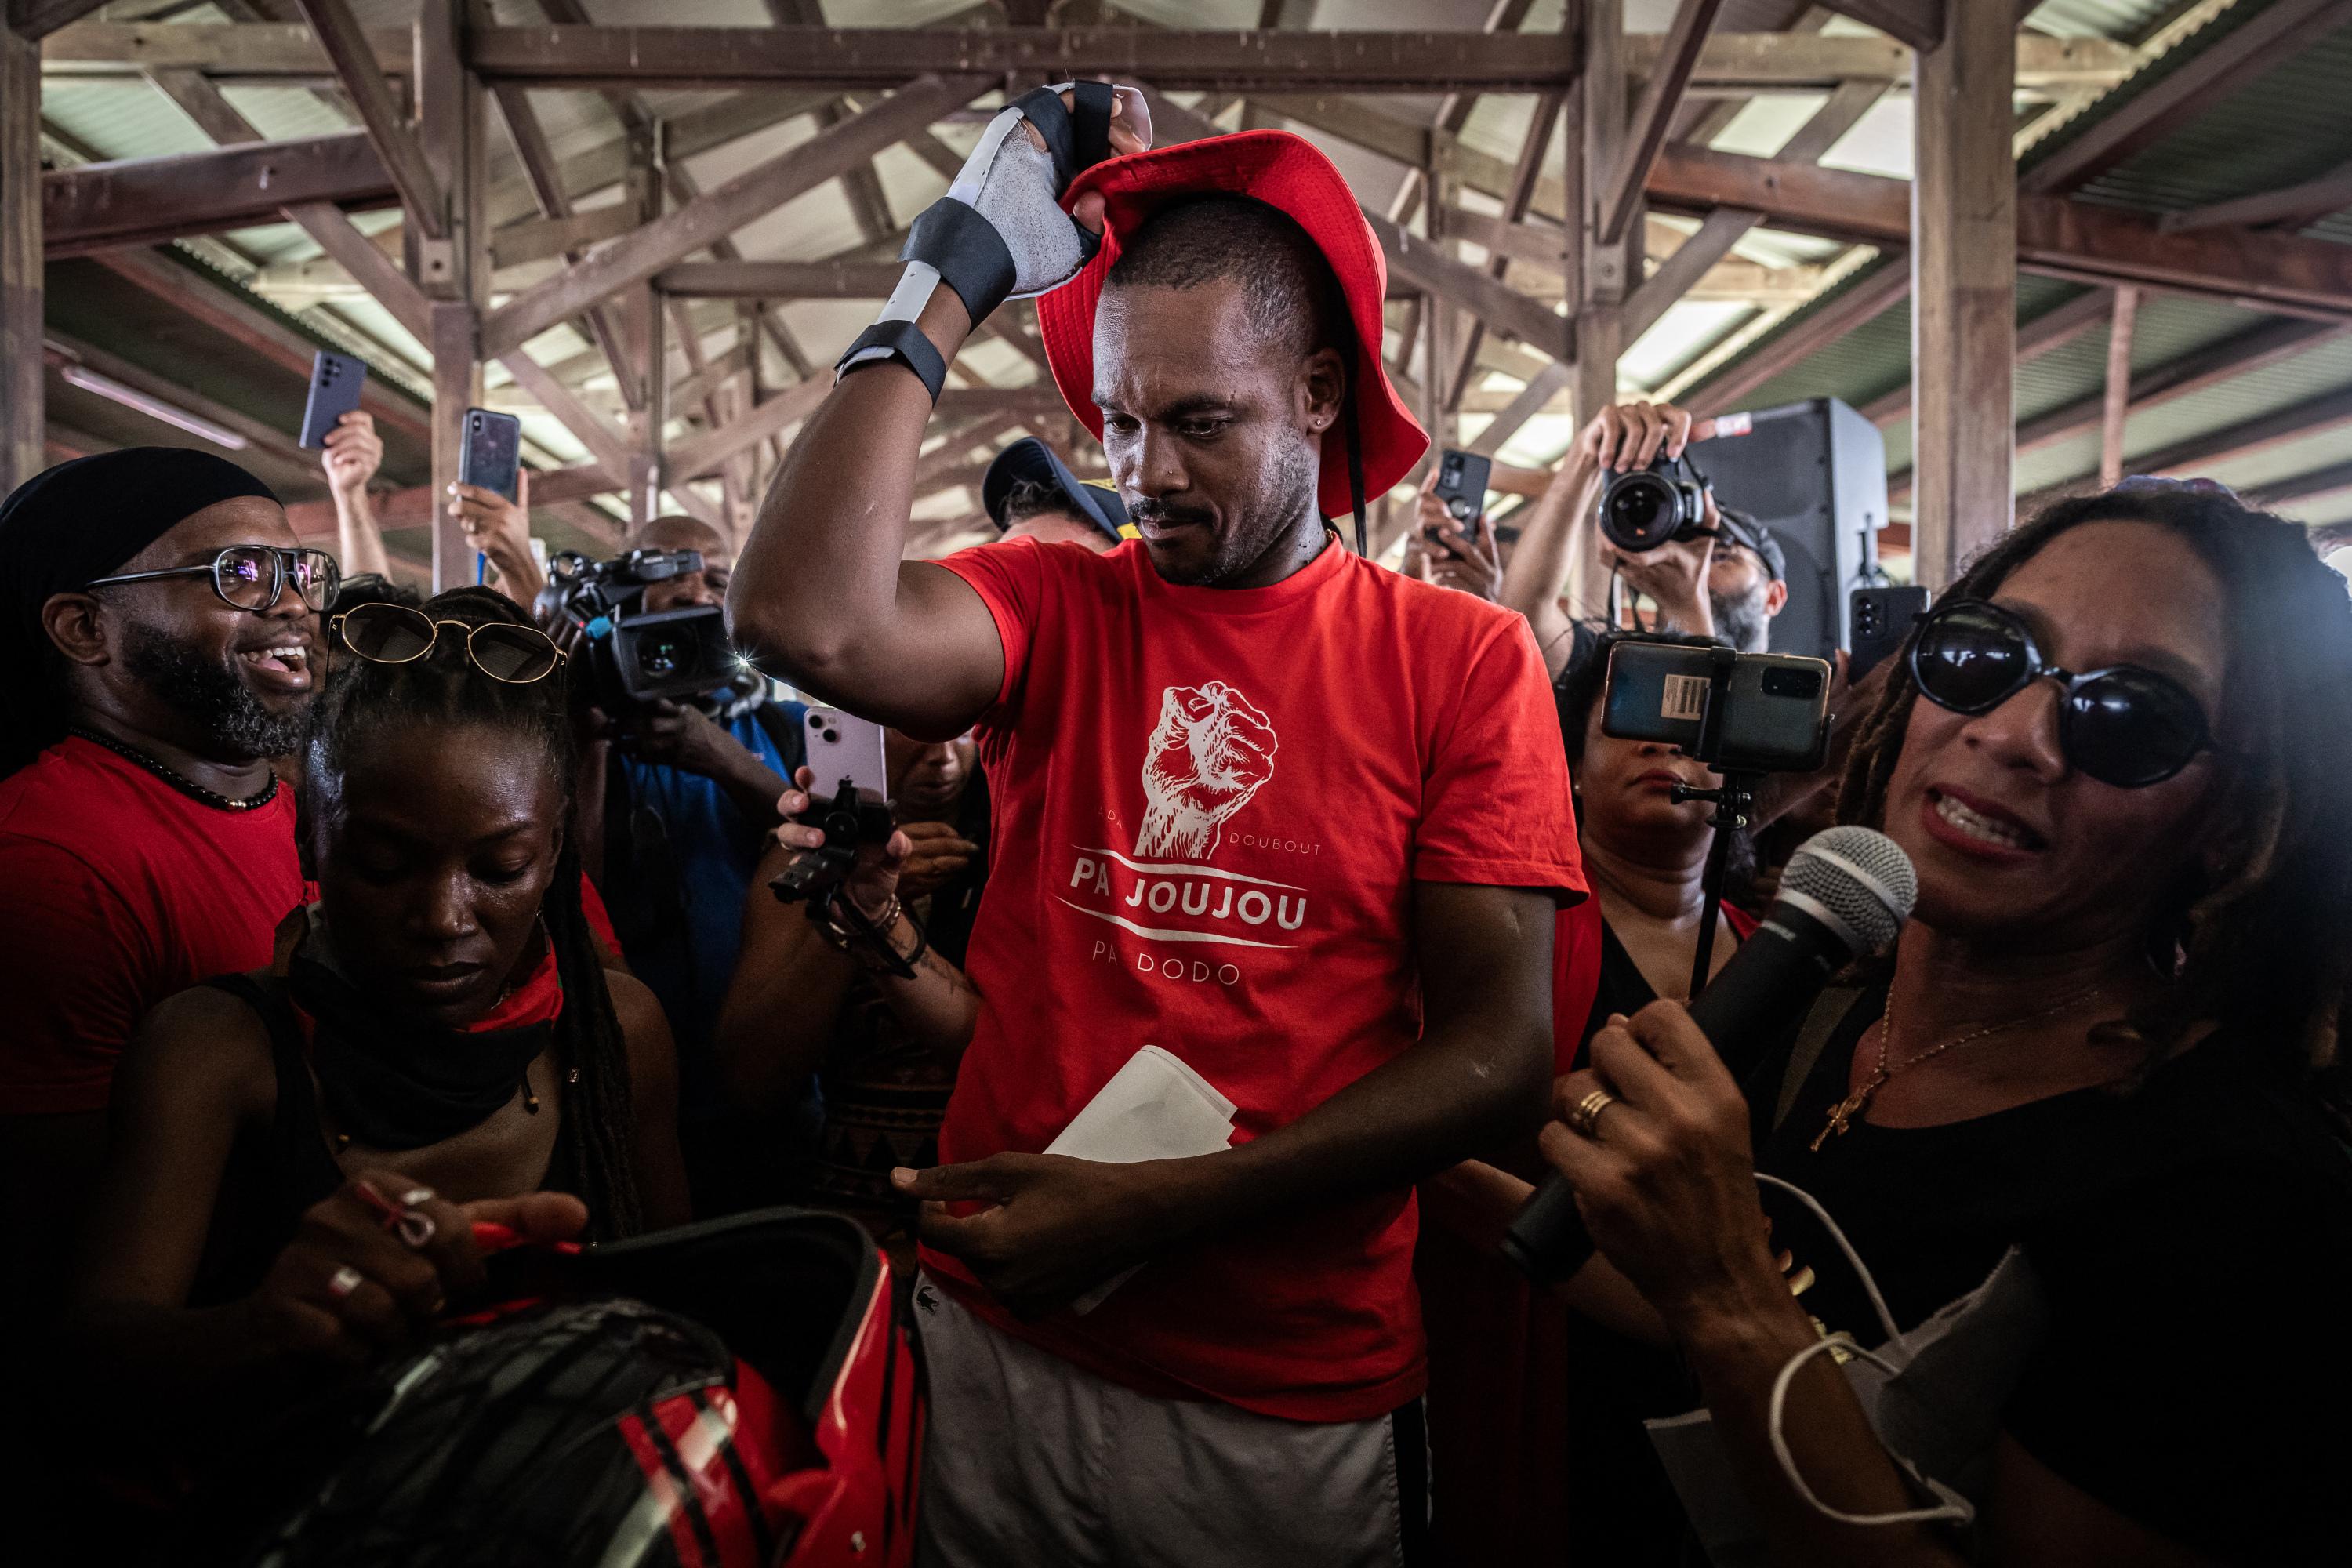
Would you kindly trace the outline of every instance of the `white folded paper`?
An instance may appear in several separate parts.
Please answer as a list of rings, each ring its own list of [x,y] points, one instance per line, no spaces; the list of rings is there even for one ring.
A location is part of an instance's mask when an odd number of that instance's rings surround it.
[[[1129,1058],[1045,1151],[1048,1153],[1106,1163],[1133,1163],[1154,1159],[1194,1157],[1230,1147],[1235,1105],[1180,1058],[1160,1047],[1147,1045]],[[1076,1312],[1088,1314],[1137,1271],[1129,1268],[1074,1302]]]

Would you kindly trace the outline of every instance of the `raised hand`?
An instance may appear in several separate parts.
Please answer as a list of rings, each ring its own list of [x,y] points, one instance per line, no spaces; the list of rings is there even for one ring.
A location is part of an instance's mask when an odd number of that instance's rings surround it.
[[[355,410],[342,414],[336,426],[326,434],[322,462],[332,493],[339,499],[363,493],[379,470],[383,456],[383,446],[371,414]]]
[[[1264,715],[1234,688],[1219,680],[1195,688],[1167,688],[1160,714],[1148,744],[1143,781],[1148,805],[1136,848],[1143,856],[1174,853],[1196,859],[1204,858],[1217,847],[1223,825],[1272,777],[1278,738]]]

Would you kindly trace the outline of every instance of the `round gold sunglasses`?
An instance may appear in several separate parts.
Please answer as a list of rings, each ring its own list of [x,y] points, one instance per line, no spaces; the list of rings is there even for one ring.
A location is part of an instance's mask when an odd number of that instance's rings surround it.
[[[388,603],[362,605],[329,620],[330,637],[363,659],[384,664],[403,664],[421,659],[434,651],[441,628],[454,628],[462,634],[466,658],[477,669],[495,679],[512,684],[527,684],[544,679],[563,664],[564,653],[543,633],[534,627],[496,622],[477,624],[450,619],[437,621],[416,609]]]

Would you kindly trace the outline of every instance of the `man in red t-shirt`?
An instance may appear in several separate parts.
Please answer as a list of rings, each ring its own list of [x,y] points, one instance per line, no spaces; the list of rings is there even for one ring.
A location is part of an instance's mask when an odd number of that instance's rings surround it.
[[[1102,437],[1140,539],[1101,555],[1070,544],[1010,541],[934,563],[901,563],[913,475],[937,377],[991,300],[944,252],[908,341],[887,313],[809,425],[740,558],[730,604],[740,642],[806,689],[921,736],[978,728],[996,812],[990,885],[968,957],[981,1012],[941,1135],[942,1167],[898,1175],[901,1190],[929,1201],[919,1305],[934,1402],[921,1531],[929,1563],[1397,1563],[1426,1527],[1417,1417],[1424,1354],[1411,1274],[1416,1178],[1522,1133],[1540,1118],[1550,1071],[1549,974],[1555,905],[1582,893],[1557,719],[1526,622],[1466,595],[1409,581],[1349,552],[1323,520],[1396,484],[1427,445],[1380,370],[1381,254],[1343,182],[1307,142],[1258,132],[1101,163],[1063,198],[1103,245],[1075,281],[1039,300],[1046,346],[1066,398]],[[1167,1052],[1234,1106],[1228,1150],[1114,1164],[1040,1153],[1143,1047]],[[1007,278],[1024,277],[1041,216],[1015,220]],[[994,169],[959,183],[989,215]]]
[[[320,663],[320,616],[337,586],[333,557],[299,547],[283,509],[265,484],[227,460],[187,449],[150,447],[104,453],[47,469],[0,503],[0,648],[8,668],[0,784],[0,988],[10,1013],[0,1044],[0,1192],[10,1258],[37,1264],[60,1249],[103,1153],[105,1114],[116,1059],[142,1015],[158,1001],[210,975],[266,965],[277,923],[301,900],[290,792],[279,790],[268,760],[299,747]]]

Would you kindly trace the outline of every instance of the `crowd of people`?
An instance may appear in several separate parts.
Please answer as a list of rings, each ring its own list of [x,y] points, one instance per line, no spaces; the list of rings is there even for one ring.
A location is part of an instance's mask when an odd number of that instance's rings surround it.
[[[394,581],[366,498],[383,448],[357,414],[328,443],[340,551],[306,544],[268,488],[226,459],[179,447],[117,450],[51,468],[0,503],[8,681],[0,793],[0,1157],[16,1391],[64,1440],[40,1458],[36,1517],[71,1518],[80,1561],[174,1561],[189,1519],[257,1496],[242,1444],[304,1391],[441,1332],[484,1279],[470,1227],[605,1242],[783,1203],[856,1215],[908,1291],[929,1400],[919,1560],[941,1565],[1699,1562],[1917,1564],[2340,1563],[2352,1538],[2331,1489],[2352,1454],[2352,1183],[2344,1053],[2352,843],[2333,801],[2352,773],[2352,600],[2299,529],[2211,486],[2133,480],[2027,519],[1944,591],[1898,657],[1835,695],[1837,754],[1805,787],[1908,856],[1919,889],[1907,923],[1761,1049],[1719,1050],[1683,1005],[1759,931],[1774,853],[1744,831],[1709,910],[1707,767],[1601,724],[1611,653],[1643,632],[1577,619],[1559,592],[1602,474],[1677,454],[1707,427],[1669,405],[1601,410],[1555,472],[1496,468],[1496,488],[1531,499],[1514,544],[1425,497],[1402,573],[1349,548],[1346,521],[1411,475],[1427,448],[1380,359],[1383,263],[1337,171],[1298,138],[1263,132],[1149,153],[1122,96],[1094,110],[1108,160],[1069,157],[1052,93],[1021,100],[1043,134],[985,142],[972,200],[1007,255],[992,284],[942,251],[936,289],[857,341],[741,544],[683,517],[645,523],[625,549],[694,552],[692,568],[646,584],[643,612],[715,606],[766,679],[626,704],[583,679],[588,639],[547,601],[524,495],[451,494],[491,581],[425,596]],[[982,489],[1001,539],[937,563],[904,560],[916,465],[944,364],[1000,299],[1039,298],[1045,351],[1117,482],[1096,487],[1034,439],[1007,448]],[[1756,650],[1788,592],[1770,531],[1710,496],[1703,534],[1615,562],[1671,631]],[[864,933],[777,899],[770,883],[825,847],[803,736],[811,703],[886,724],[891,828],[860,842],[841,893]],[[1910,1452],[1860,1369],[1941,1336],[1969,1360],[1927,1408],[1941,1450]],[[1546,1289],[1504,1260],[1505,1227],[1551,1177],[1571,1183],[1590,1249]],[[1026,161],[1072,216],[1008,225],[1002,168]],[[1691,1465],[1645,1424],[1697,1412],[1715,1468]],[[1106,1106],[1129,1151],[1060,1152]]]

